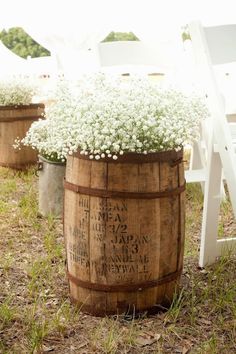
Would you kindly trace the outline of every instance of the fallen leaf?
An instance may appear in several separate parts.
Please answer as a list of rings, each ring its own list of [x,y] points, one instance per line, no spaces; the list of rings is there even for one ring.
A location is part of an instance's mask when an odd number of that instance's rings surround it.
[[[54,347],[48,347],[44,345],[43,346],[43,353],[50,352],[54,351]]]
[[[136,340],[136,343],[140,346],[144,347],[145,346],[151,345],[159,340],[161,336],[160,334],[157,334],[149,332],[144,332],[138,336]]]
[[[208,320],[204,318],[201,318],[196,321],[200,324],[211,325],[212,325],[212,321]]]
[[[86,342],[84,342],[76,346],[76,349],[80,349],[86,346],[87,346],[88,343]]]
[[[200,273],[204,274],[208,274],[209,273],[206,269],[202,268],[200,269]]]
[[[184,347],[183,346],[182,353],[183,354],[187,354],[189,352],[190,348]]]

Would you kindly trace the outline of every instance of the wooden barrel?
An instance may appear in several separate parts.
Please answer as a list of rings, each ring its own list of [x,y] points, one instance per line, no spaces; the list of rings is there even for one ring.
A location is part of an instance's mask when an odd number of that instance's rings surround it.
[[[0,166],[8,167],[16,169],[24,169],[28,166],[37,163],[37,152],[30,147],[22,147],[21,150],[14,149],[13,144],[15,144],[15,139],[17,138],[21,139],[24,138],[33,121],[43,118],[42,114],[44,113],[44,104],[29,104],[31,105],[11,106],[0,106]]]
[[[129,311],[135,313],[153,308],[158,304],[166,305],[170,304],[181,275],[183,260],[185,209],[185,185],[183,161],[183,151],[171,151],[149,154],[128,154],[121,156],[115,161],[111,159],[90,160],[85,156],[78,153],[68,157],[66,170],[64,208],[64,231],[67,260],[67,271],[71,298],[80,306],[82,311],[95,315],[101,315],[123,313]]]

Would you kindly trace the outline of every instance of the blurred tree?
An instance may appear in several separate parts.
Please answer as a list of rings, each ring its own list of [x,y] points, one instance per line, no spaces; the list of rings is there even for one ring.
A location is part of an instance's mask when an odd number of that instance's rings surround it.
[[[35,57],[48,56],[50,55],[50,52],[46,49],[44,48],[40,45],[27,34],[22,28],[18,27],[12,27],[14,28],[10,28],[7,32],[4,28],[0,33],[0,39],[7,48],[11,50],[16,54],[24,58],[27,58],[27,56]]]
[[[187,25],[183,27],[182,30],[183,30],[182,34],[182,38],[183,42],[186,40],[191,40],[191,38],[188,27]]]
[[[120,41],[139,41],[139,40],[133,32],[115,32],[113,31],[109,33],[102,42]]]

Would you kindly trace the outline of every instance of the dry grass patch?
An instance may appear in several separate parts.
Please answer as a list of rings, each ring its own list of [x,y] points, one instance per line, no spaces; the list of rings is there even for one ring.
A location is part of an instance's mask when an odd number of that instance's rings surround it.
[[[80,310],[70,303],[64,265],[65,255],[61,221],[51,217],[42,218],[38,215],[37,202],[37,178],[32,170],[27,173],[18,173],[0,167],[0,236],[0,353],[6,354],[53,353],[59,354],[82,353],[131,353],[183,353],[212,353],[227,354],[236,352],[236,283],[236,258],[232,255],[223,258],[214,265],[200,270],[197,265],[203,199],[199,184],[187,185],[186,234],[185,263],[180,290],[169,309],[160,308],[159,314],[136,318],[129,316],[118,316],[103,318],[98,318],[83,314]],[[227,200],[222,206],[221,215],[222,231],[230,235],[236,229],[229,202]]]

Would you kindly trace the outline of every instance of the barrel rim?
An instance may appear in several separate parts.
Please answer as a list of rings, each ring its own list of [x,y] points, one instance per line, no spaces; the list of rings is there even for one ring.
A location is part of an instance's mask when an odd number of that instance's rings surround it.
[[[9,105],[0,105],[0,110],[5,110],[18,109],[35,108],[45,108],[45,104],[43,103],[31,103],[28,105],[15,105],[17,104]]]
[[[146,154],[142,153],[136,153],[132,152],[124,153],[123,155],[119,155],[118,159],[116,160],[113,159],[108,157],[102,158],[98,160],[94,159],[90,159],[88,155],[81,154],[79,150],[78,151],[73,153],[71,156],[76,157],[80,159],[96,162],[113,163],[140,163],[163,162],[168,162],[172,161],[175,164],[182,162],[183,156],[183,149],[182,147],[179,151],[173,150],[168,150],[156,152],[151,152]]]

